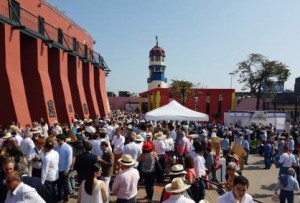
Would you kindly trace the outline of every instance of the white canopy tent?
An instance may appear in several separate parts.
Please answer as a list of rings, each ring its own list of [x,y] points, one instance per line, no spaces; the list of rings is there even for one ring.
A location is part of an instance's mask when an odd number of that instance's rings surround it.
[[[174,100],[168,104],[161,107],[153,110],[147,113],[146,114],[145,118],[147,119],[145,120],[173,120],[184,121],[208,121],[210,117],[206,114],[195,111],[194,111],[183,106],[176,101]]]

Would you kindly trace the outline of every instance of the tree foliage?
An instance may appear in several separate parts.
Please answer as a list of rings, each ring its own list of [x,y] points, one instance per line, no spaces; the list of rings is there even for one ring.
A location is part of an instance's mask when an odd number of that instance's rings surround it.
[[[192,95],[193,95],[193,88],[194,86],[192,82],[181,80],[171,80],[172,82],[169,87],[170,91],[172,97],[176,98],[180,98],[183,105],[184,105],[186,98],[187,98]]]
[[[259,110],[260,98],[261,100],[263,94],[262,90],[265,89],[269,90],[269,94],[273,90],[272,86],[274,81],[278,81],[283,82],[287,81],[287,80],[290,75],[290,71],[288,68],[288,66],[281,62],[268,60],[266,57],[260,54],[250,54],[247,59],[237,64],[237,67],[234,73],[239,75],[238,83],[239,82],[243,84],[242,90],[250,89],[250,93],[257,97],[256,106],[256,110]]]

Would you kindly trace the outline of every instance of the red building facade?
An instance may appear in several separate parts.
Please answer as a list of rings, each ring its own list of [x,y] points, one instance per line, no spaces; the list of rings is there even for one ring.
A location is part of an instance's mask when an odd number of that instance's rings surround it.
[[[224,120],[224,112],[227,111],[235,110],[235,93],[234,89],[194,89],[193,94],[185,99],[184,105],[189,108],[196,111],[208,114],[210,121],[214,121],[223,122]],[[157,88],[139,94],[141,98],[148,98],[148,107],[143,107],[141,102],[139,107],[141,111],[149,111],[165,105],[169,103],[169,101],[174,99],[181,103],[182,103],[182,98],[178,97],[172,98],[170,97],[170,93],[168,88]]]
[[[16,121],[23,125],[42,118],[51,123],[55,120],[68,123],[74,118],[76,114],[82,118],[103,116],[108,114],[109,109],[106,91],[106,76],[109,70],[102,56],[93,50],[94,41],[88,33],[44,0],[0,0],[0,95],[2,96],[0,102],[0,124],[6,124],[11,121]]]

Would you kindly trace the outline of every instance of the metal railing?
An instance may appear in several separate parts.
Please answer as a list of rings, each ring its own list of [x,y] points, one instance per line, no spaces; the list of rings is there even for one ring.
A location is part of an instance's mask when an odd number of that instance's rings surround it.
[[[40,18],[21,7],[17,9],[13,6],[11,0],[0,0],[0,19],[1,19],[8,23],[14,28],[23,30],[29,32],[36,37],[41,39],[49,45],[64,49],[66,51],[81,58],[81,59],[85,61],[90,62],[94,65],[105,70],[107,75],[110,71],[103,58],[100,54],[89,48],[84,44],[79,42],[74,38],[70,36],[65,33],[61,32],[61,36],[59,36],[59,29],[51,25],[45,21],[41,22]],[[76,42],[76,45],[73,43]]]

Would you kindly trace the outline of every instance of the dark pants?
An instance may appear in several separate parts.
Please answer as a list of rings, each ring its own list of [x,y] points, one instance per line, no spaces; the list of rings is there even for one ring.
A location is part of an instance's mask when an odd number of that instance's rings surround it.
[[[136,203],[136,197],[134,197],[132,198],[127,200],[125,199],[120,199],[118,197],[116,203]]]
[[[41,178],[41,169],[32,168],[32,177],[37,177]]]
[[[265,153],[264,156],[265,167],[266,169],[270,169],[271,165],[271,154],[269,153]]]
[[[164,179],[165,167],[165,159],[164,155],[159,155],[159,157],[158,155],[159,159],[158,161],[162,169],[162,173],[157,173],[157,182],[162,183],[164,183]]]
[[[285,200],[287,200],[287,203],[294,203],[294,193],[293,191],[289,191],[282,189],[280,191],[280,197],[279,195],[280,201],[280,203],[285,203]]]
[[[63,173],[65,172],[59,172],[59,178],[57,182],[58,198],[59,202],[61,200],[68,200],[69,196],[68,179],[69,176],[68,175],[64,176]]]
[[[153,195],[154,191],[155,177],[156,172],[152,172],[146,173],[144,171],[143,175],[144,179],[144,183],[147,196],[148,201],[149,200],[152,200]]]
[[[205,197],[205,189],[206,185],[204,180],[202,179],[206,177],[202,176],[202,178],[200,180],[200,185],[199,190],[200,188],[199,194],[200,192],[199,197],[200,195],[200,200],[204,199]]]
[[[58,202],[56,196],[57,198],[56,191],[56,181],[48,181],[46,180],[43,186],[44,186],[44,191],[45,201],[48,203],[56,203]]]

